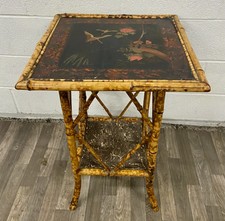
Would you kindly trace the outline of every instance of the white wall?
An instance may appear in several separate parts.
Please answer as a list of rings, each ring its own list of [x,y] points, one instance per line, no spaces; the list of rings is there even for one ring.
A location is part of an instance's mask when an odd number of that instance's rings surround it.
[[[168,0],[155,1],[151,0],[83,0],[79,1],[75,0],[60,1],[54,0],[47,1],[43,0],[0,0],[0,117],[42,117],[47,118],[52,117],[57,118],[61,117],[61,112],[57,92],[51,92],[46,93],[40,92],[15,91],[14,86],[31,54],[37,42],[41,37],[55,13],[74,12],[72,13],[136,14],[177,14],[180,18],[185,28],[194,49],[205,71],[212,88],[211,93],[169,93],[166,100],[166,107],[164,119],[171,122],[192,123],[205,125],[217,123],[219,125],[225,125],[225,32],[225,0],[182,0],[180,1]],[[110,104],[115,114],[119,111],[116,99],[120,98],[121,102],[125,102],[126,98],[119,93],[107,95],[103,92],[103,98],[106,99],[110,98]],[[105,113],[97,110],[96,102],[91,113]],[[133,108],[129,113],[136,113]]]

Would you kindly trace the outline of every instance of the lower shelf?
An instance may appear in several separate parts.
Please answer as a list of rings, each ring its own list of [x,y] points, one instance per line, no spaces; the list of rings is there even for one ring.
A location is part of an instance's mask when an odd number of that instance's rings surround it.
[[[113,169],[127,152],[133,148],[141,141],[142,124],[141,120],[136,122],[118,121],[87,121],[85,139],[92,147],[96,151],[103,161],[113,172]],[[140,172],[137,174],[144,174],[140,176],[147,176],[146,170],[147,166],[145,147],[144,144],[140,149],[135,152],[128,161],[127,160],[118,173],[124,174],[129,173],[126,169],[132,170],[135,175],[135,170]],[[92,155],[84,145],[82,153],[80,164],[81,173],[83,174],[90,169],[92,169],[88,171],[92,171],[93,175],[101,175],[97,172],[103,169],[96,159]]]

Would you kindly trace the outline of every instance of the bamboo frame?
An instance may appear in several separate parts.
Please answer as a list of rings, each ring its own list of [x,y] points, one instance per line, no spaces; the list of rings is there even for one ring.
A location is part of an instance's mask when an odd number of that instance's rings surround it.
[[[143,126],[142,131],[141,142],[136,145],[126,154],[122,158],[120,162],[112,169],[102,160],[100,156],[85,139],[84,134],[85,130],[84,126],[88,118],[87,111],[94,99],[97,98],[98,91],[94,91],[87,100],[84,92],[80,92],[80,100],[79,113],[75,120],[72,119],[72,113],[71,92],[63,91],[59,92],[63,112],[67,138],[72,164],[72,170],[74,174],[75,182],[75,186],[73,198],[71,204],[70,209],[74,210],[77,206],[81,185],[80,176],[83,175],[117,176],[141,176],[146,178],[146,187],[150,202],[154,211],[158,211],[158,205],[155,197],[153,188],[154,172],[156,165],[156,159],[158,148],[158,141],[161,124],[164,105],[165,91],[153,91],[152,111],[153,113],[152,121],[151,123],[148,116],[150,101],[150,92],[145,92],[144,95],[143,108],[137,100],[135,94],[128,92],[127,93],[131,100],[128,104],[133,102],[142,116],[142,122]],[[148,170],[126,169],[121,169],[125,162],[131,158],[133,154],[145,144],[147,144],[146,154],[148,162]],[[79,166],[81,156],[81,152],[84,147],[89,151],[103,169],[83,168]],[[138,118],[123,118],[119,116],[117,118],[111,117],[98,118],[92,117],[91,120],[108,121],[117,121],[122,120],[134,122],[138,121]],[[81,148],[77,148],[76,144],[76,140],[79,141]],[[79,127],[79,132],[75,128],[78,123]],[[125,110],[128,109],[126,105]]]
[[[206,79],[205,74],[201,67],[184,30],[177,16],[175,15],[102,15],[60,14],[55,16],[48,29],[37,45],[33,54],[16,85],[16,89],[25,90],[50,90],[59,91],[60,100],[65,124],[67,140],[71,160],[75,183],[74,192],[70,207],[71,211],[77,207],[81,186],[81,175],[119,176],[140,176],[146,178],[146,187],[150,203],[154,211],[158,211],[158,204],[153,190],[154,173],[156,166],[156,160],[158,149],[158,143],[163,113],[164,108],[165,94],[169,91],[185,92],[187,91],[198,92],[209,91],[210,87]],[[36,79],[31,76],[45,51],[50,40],[61,18],[80,18],[139,19],[157,19],[170,18],[176,28],[177,34],[184,51],[195,80],[99,80],[89,79],[81,81],[62,79]],[[112,169],[103,161],[101,157],[85,139],[86,120],[95,121],[122,121],[133,122],[142,121],[141,141],[123,156],[121,161]],[[125,91],[131,100],[128,103],[118,117],[114,117],[98,95],[99,91]],[[126,169],[122,168],[127,160],[131,158],[135,152],[144,145],[146,146],[147,169]],[[83,148],[86,148],[98,162],[101,168],[80,168]],[[94,99],[97,99],[100,104],[105,110],[109,117],[88,117],[88,110]],[[72,116],[72,106],[71,91],[79,91],[79,113],[74,120]],[[122,117],[132,102],[141,114],[141,118],[132,118]],[[140,92],[144,92],[144,98],[142,106],[136,97]],[[86,91],[92,92],[88,99],[86,97]],[[149,118],[149,112],[152,108],[152,119]]]

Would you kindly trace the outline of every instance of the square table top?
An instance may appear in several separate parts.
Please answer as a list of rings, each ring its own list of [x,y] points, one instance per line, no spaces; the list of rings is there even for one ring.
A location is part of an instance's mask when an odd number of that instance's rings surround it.
[[[205,77],[205,74],[200,65],[187,38],[185,31],[176,15],[92,15],[70,14],[60,14],[55,16],[47,31],[37,45],[33,54],[16,85],[16,89],[33,90],[114,90],[139,91],[154,90],[179,91],[209,91],[210,87]]]

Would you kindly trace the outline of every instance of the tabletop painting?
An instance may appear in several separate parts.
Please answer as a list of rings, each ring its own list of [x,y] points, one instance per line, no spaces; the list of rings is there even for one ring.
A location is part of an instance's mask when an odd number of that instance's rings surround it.
[[[48,79],[49,78],[71,80],[71,79],[79,81],[91,79],[96,80],[126,80],[157,79],[180,80],[194,80],[194,78],[182,45],[178,37],[172,20],[168,18],[162,19],[135,19],[137,20],[127,19],[125,23],[122,19],[102,19],[62,18],[58,24],[46,48],[46,51],[40,60],[32,76],[34,78]]]

